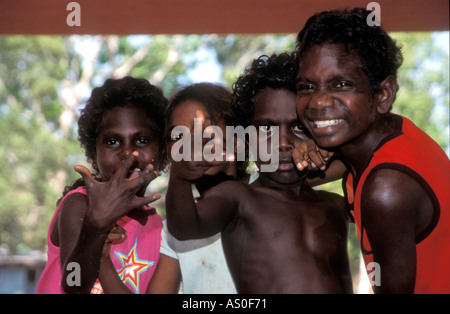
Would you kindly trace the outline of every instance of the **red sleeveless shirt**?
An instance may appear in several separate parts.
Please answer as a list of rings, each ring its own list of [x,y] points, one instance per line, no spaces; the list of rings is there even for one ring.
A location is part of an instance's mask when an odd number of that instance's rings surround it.
[[[417,259],[415,288],[414,293],[450,293],[450,160],[438,144],[409,120],[401,116],[402,120],[402,130],[391,135],[382,142],[374,153],[370,162],[361,177],[356,187],[351,173],[347,174],[343,181],[347,201],[353,213],[360,243],[361,249],[366,265],[373,261],[371,246],[360,217],[365,213],[361,210],[361,193],[366,179],[378,169],[394,169],[409,175],[419,183],[427,193],[433,203],[434,215],[430,224],[416,239],[416,253]]]

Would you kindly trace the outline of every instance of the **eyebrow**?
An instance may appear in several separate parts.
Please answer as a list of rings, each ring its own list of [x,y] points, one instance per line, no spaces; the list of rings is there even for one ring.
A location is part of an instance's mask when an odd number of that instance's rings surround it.
[[[194,120],[192,120],[189,124],[189,126],[176,124],[172,123],[168,124],[170,125],[169,130],[170,131],[177,126],[185,126],[191,128],[193,128],[194,124]],[[209,122],[210,124],[208,125],[213,125],[212,122],[213,122],[209,117],[205,117],[205,123]]]
[[[255,120],[252,122],[252,126],[253,125],[270,124],[271,125],[276,126],[280,124],[278,120],[278,122],[273,120],[269,118],[263,118],[261,119]],[[297,117],[293,118],[288,121],[288,124],[292,124],[297,122],[300,121]],[[284,123],[286,121],[281,121],[281,123]]]
[[[107,138],[108,137],[119,137],[128,136],[128,134],[123,134],[115,131],[111,131],[105,130],[107,131],[101,132],[99,133],[99,137]],[[155,133],[151,130],[137,130],[137,131],[130,134],[134,137],[145,135],[146,136],[154,136]]]
[[[275,122],[269,118],[262,117],[264,118],[260,118],[256,120],[254,120],[253,119],[252,124],[258,124],[265,123],[272,124]]]
[[[327,79],[327,82],[339,80],[350,80],[355,81],[355,79],[352,75],[348,74],[337,74],[331,77],[332,78]],[[312,83],[316,82],[312,80],[304,77],[296,77],[295,82],[296,83],[303,82],[308,83]]]
[[[302,82],[309,82],[311,83],[314,82],[306,78],[297,76],[295,80],[295,83]]]

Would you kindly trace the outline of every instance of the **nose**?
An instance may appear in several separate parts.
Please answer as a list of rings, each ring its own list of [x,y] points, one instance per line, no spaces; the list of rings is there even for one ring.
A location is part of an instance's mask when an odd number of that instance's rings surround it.
[[[313,95],[309,104],[310,107],[317,108],[323,108],[328,107],[333,105],[333,100],[331,96],[325,91],[318,91]]]
[[[124,145],[120,151],[118,155],[121,160],[123,160],[127,159],[130,155],[131,154],[135,151],[136,151],[134,147],[131,145]]]
[[[280,127],[279,144],[277,150],[281,152],[285,151],[289,151],[293,150],[294,146],[292,140],[289,130],[285,130],[281,128]]]
[[[119,155],[119,157],[122,161],[123,160],[127,159],[132,152],[132,150],[128,149],[126,150],[122,150]]]

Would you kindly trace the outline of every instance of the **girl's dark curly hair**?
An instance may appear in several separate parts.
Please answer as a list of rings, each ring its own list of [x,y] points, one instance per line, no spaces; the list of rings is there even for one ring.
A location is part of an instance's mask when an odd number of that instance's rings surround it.
[[[251,64],[237,80],[232,86],[233,92],[232,105],[234,121],[230,121],[231,124],[246,127],[252,124],[252,119],[254,108],[254,103],[256,98],[261,92],[267,88],[280,89],[286,89],[296,93],[295,82],[298,69],[296,59],[294,53],[285,53],[269,56],[263,55],[258,58],[253,60]]]
[[[106,80],[103,86],[94,88],[88,101],[84,109],[81,110],[81,115],[78,121],[78,139],[85,152],[88,161],[96,171],[99,171],[94,161],[96,153],[96,142],[98,135],[100,124],[105,113],[115,107],[132,105],[142,109],[151,122],[151,128],[162,146],[163,141],[164,129],[164,111],[168,101],[160,88],[151,84],[146,79],[140,78],[135,78],[127,76],[121,79],[110,79]],[[163,170],[167,163],[161,148],[157,154],[158,157],[154,166],[158,170]]]
[[[326,11],[315,15],[309,18],[304,27],[297,36],[296,49],[298,61],[300,61],[304,52],[314,45],[321,45],[326,43],[343,44],[347,50],[356,52],[360,59],[362,71],[368,76],[372,93],[378,91],[380,83],[389,76],[397,77],[397,72],[403,61],[401,50],[393,39],[380,26],[369,26],[367,22],[367,17],[372,12],[364,8],[355,8],[350,10],[338,10]]]
[[[82,148],[84,149],[87,160],[95,171],[94,175],[100,180],[97,166],[95,162],[96,148],[96,142],[98,135],[100,124],[105,113],[115,107],[135,106],[140,108],[144,111],[151,122],[151,127],[159,142],[159,149],[156,155],[154,168],[158,170],[163,170],[169,162],[163,152],[162,145],[164,141],[164,111],[168,101],[160,88],[151,84],[146,79],[140,78],[134,78],[128,76],[121,79],[110,79],[106,80],[103,86],[94,88],[86,105],[81,111],[80,117],[78,121],[78,139]],[[81,177],[71,185],[65,187],[62,197],[58,200],[57,204],[59,204],[63,197],[70,191],[80,186],[84,186],[84,182]]]

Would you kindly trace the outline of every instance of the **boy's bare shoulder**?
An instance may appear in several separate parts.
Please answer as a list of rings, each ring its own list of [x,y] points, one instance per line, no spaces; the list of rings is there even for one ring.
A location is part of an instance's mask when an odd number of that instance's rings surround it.
[[[336,193],[331,192],[322,190],[316,190],[317,195],[318,195],[323,202],[327,204],[327,207],[331,207],[337,210],[346,216],[348,215],[348,211],[346,207],[345,199],[343,196]]]
[[[344,200],[344,197],[341,195],[337,193],[317,189],[316,192],[319,197],[325,200],[335,201]]]

